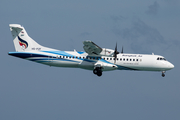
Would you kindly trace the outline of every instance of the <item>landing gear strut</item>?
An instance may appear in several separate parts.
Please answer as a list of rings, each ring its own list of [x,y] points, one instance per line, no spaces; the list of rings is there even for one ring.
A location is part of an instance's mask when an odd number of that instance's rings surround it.
[[[100,77],[101,75],[102,77],[102,72],[101,68],[98,67],[94,69],[93,72],[95,74]]]
[[[162,71],[162,77],[165,77],[165,71]]]

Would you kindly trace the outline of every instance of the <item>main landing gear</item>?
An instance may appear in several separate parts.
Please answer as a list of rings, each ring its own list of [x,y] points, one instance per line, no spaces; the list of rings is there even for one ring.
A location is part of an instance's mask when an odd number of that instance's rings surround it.
[[[167,71],[162,71],[162,77],[165,77],[165,72]]]
[[[101,75],[102,77],[102,72],[101,68],[97,67],[93,70],[93,73],[100,77]]]

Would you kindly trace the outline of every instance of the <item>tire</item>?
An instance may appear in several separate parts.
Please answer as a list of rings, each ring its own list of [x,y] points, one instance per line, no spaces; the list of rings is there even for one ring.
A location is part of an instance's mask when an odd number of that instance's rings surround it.
[[[162,74],[162,77],[165,77],[165,74]]]
[[[97,68],[96,70],[95,68],[93,71],[94,74],[97,74],[98,72]]]
[[[102,71],[98,71],[97,76],[100,76],[98,77],[102,76]]]

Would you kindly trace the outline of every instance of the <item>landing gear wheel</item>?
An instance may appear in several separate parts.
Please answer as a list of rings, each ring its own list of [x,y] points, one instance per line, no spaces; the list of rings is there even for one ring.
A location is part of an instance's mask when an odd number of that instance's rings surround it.
[[[162,73],[162,77],[165,77],[165,75],[166,74]]]
[[[102,70],[98,71],[97,76],[100,76],[98,77],[102,76],[102,71],[100,71]]]
[[[97,68],[96,70],[95,68],[93,71],[94,74],[97,74],[98,72]]]
[[[93,70],[94,71],[92,72],[98,76],[102,76],[102,72],[101,68],[97,68]]]
[[[162,72],[162,77],[165,77],[165,71]]]

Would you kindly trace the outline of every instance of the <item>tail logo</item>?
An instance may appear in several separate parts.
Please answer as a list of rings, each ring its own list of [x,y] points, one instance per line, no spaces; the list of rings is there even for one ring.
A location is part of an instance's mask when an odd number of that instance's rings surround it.
[[[19,44],[23,49],[26,49],[28,47],[28,43],[24,40],[22,39],[18,36]]]

